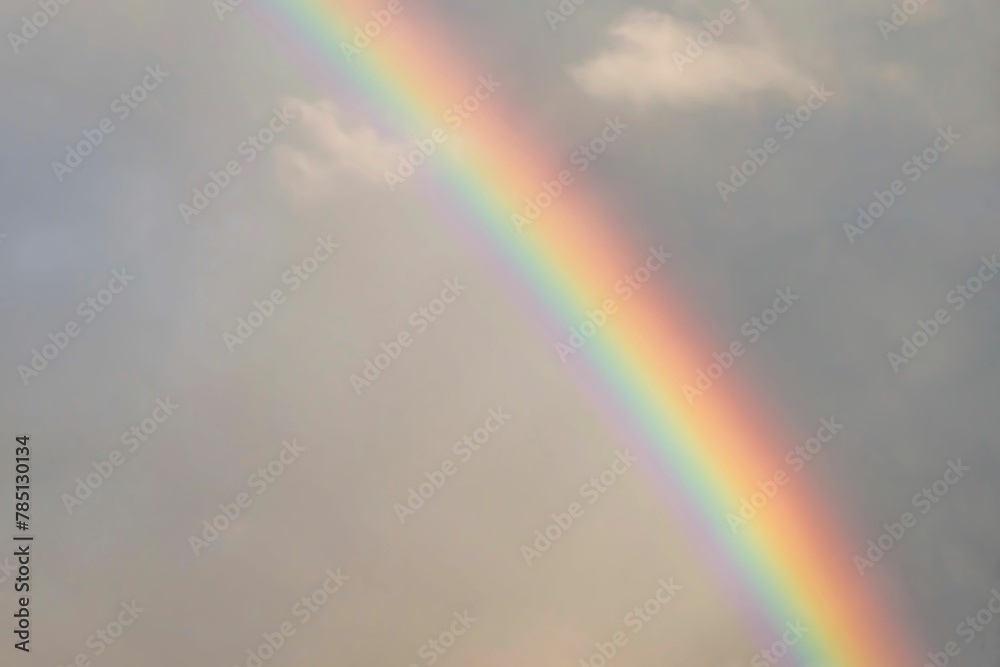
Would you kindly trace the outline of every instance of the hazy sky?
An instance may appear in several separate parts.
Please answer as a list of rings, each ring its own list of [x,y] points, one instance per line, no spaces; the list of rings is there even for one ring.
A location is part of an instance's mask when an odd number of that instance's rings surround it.
[[[9,664],[71,665],[79,654],[96,665],[248,665],[267,634],[293,629],[266,665],[577,666],[620,629],[630,638],[613,659],[614,666],[746,666],[766,644],[745,625],[720,582],[652,486],[644,464],[613,463],[627,446],[613,433],[505,283],[427,204],[428,176],[390,192],[382,173],[417,136],[399,136],[358,92],[321,77],[266,32],[253,0],[220,17],[210,2],[134,0],[57,3],[42,28],[30,27],[36,0],[8,0],[0,11],[6,43],[0,49],[1,271],[0,421],[5,441],[0,497],[13,498],[13,437],[32,435],[33,651]],[[832,416],[844,427],[800,473],[834,501],[859,549],[910,510],[917,522],[866,576],[895,589],[922,654],[956,640],[965,667],[1000,666],[1000,617],[966,643],[958,626],[1000,590],[998,376],[1000,233],[996,218],[1000,158],[999,9],[982,0],[925,3],[910,16],[887,1],[742,0],[619,2],[405,0],[396,21],[432,20],[455,39],[470,68],[495,75],[502,96],[555,154],[569,156],[618,116],[627,126],[579,182],[620,215],[614,222],[637,248],[664,245],[673,257],[651,280],[694,305],[689,313],[720,351],[740,340],[748,350],[721,380],[757,393],[796,446]],[[520,549],[574,500],[586,509],[570,532],[529,566]],[[682,590],[634,634],[626,614],[659,591],[663,581]],[[959,460],[970,468],[924,515],[914,498]],[[791,290],[799,300],[763,333],[744,324],[773,305],[778,290]],[[709,20],[730,20],[689,63],[678,57]],[[369,384],[351,380],[395,340],[399,355]],[[441,469],[445,483],[411,515],[399,508]],[[590,505],[580,485],[614,468],[617,480]],[[134,604],[143,611],[110,643],[97,636]],[[452,629],[463,634],[439,657],[424,642]],[[222,192],[195,215],[195,190],[213,182]],[[11,579],[0,555],[4,616],[15,605]],[[204,522],[237,509],[214,538]],[[79,163],[68,148],[100,141]],[[461,154],[460,128],[448,149]]]

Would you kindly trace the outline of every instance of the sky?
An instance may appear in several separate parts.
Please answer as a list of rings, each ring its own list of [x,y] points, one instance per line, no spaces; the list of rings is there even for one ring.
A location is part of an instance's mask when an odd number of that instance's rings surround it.
[[[968,636],[967,619],[1000,595],[998,363],[1000,227],[996,224],[1000,146],[1000,8],[983,0],[936,2],[738,0],[619,2],[402,0],[384,35],[408,21],[426,23],[483,78],[468,89],[477,110],[448,130],[447,141],[399,184],[384,176],[431,133],[404,134],[342,75],[351,64],[310,54],[306,38],[253,0],[232,7],[198,1],[111,0],[102,3],[8,0],[0,10],[5,44],[0,47],[0,315],[0,421],[4,443],[0,497],[14,497],[14,436],[31,435],[32,652],[2,649],[27,665],[328,665],[601,665],[592,656],[619,631],[627,633],[609,665],[749,666],[771,642],[746,624],[726,586],[661,496],[649,465],[618,454],[629,450],[574,379],[583,358],[563,358],[497,268],[427,201],[447,186],[433,162],[473,160],[461,136],[494,101],[516,111],[526,135],[545,138],[546,150],[576,171],[581,147],[604,135],[606,145],[569,184],[608,206],[616,232],[636,248],[662,248],[670,254],[649,283],[687,304],[669,319],[721,353],[740,341],[746,349],[715,383],[744,389],[794,449],[831,420],[843,427],[797,472],[840,516],[859,555],[907,511],[916,521],[864,574],[909,629],[919,656],[958,644],[954,665],[1000,666],[1000,617]],[[524,548],[575,500],[586,509],[546,552],[526,558]],[[9,556],[0,556],[4,617],[16,606]],[[630,611],[659,593],[670,600],[641,624]],[[764,327],[752,320],[787,302],[786,311]],[[580,487],[603,474],[614,482],[583,495]],[[53,15],[32,27],[41,5]]]

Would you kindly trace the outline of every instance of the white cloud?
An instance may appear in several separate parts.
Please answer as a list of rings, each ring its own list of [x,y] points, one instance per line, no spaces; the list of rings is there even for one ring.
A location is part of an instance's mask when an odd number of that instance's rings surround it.
[[[676,105],[733,104],[748,94],[771,90],[783,91],[791,95],[810,83],[776,49],[773,41],[756,29],[752,43],[734,43],[731,38],[742,25],[761,25],[734,8],[735,22],[724,27],[724,31],[691,62],[679,67],[674,54],[684,54],[689,45],[688,39],[705,30],[704,26],[679,20],[668,14],[636,8],[624,16],[610,31],[618,43],[570,71],[580,86],[591,95],[603,98],[624,99],[637,104],[660,102]]]
[[[325,197],[339,190],[346,184],[356,184],[358,180],[376,182],[382,179],[384,171],[391,168],[393,161],[398,155],[399,147],[380,138],[375,130],[369,127],[348,128],[332,101],[313,103],[293,98],[282,102],[294,112],[299,120],[296,125],[297,131],[290,141],[277,146],[275,150],[275,166],[277,182],[298,198],[312,199]]]

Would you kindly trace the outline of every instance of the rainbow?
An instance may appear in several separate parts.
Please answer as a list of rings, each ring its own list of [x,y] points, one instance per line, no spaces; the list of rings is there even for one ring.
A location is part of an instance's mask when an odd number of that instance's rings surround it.
[[[793,479],[751,523],[735,534],[725,518],[779,468],[787,438],[764,420],[745,395],[722,385],[690,405],[682,390],[713,353],[685,313],[693,310],[675,296],[648,287],[622,306],[569,364],[616,434],[642,448],[659,491],[686,524],[696,545],[711,559],[764,648],[780,636],[787,622],[801,622],[810,632],[783,662],[818,667],[889,667],[920,664],[897,610],[887,603],[888,596],[858,574],[852,558],[859,547],[815,495]],[[611,285],[643,263],[646,250],[634,248],[614,224],[617,217],[576,182],[527,228],[513,224],[512,217],[566,166],[526,129],[526,121],[505,108],[502,89],[460,129],[466,160],[441,152],[426,165],[431,203],[465,235],[476,240],[549,332],[558,331],[561,340],[612,292]],[[488,71],[470,70],[454,35],[446,35],[409,0],[397,0],[403,11],[360,53],[348,58],[341,44],[352,44],[356,30],[389,6],[390,0],[272,0],[247,9],[260,19],[261,29],[306,60],[341,92],[350,91],[353,106],[366,105],[395,131],[412,138],[424,137],[441,124],[442,112],[466,97]]]

